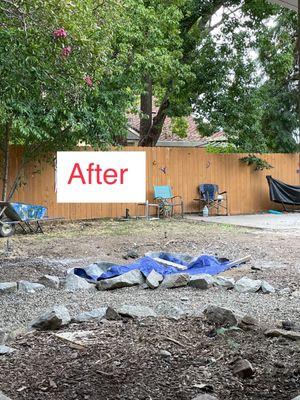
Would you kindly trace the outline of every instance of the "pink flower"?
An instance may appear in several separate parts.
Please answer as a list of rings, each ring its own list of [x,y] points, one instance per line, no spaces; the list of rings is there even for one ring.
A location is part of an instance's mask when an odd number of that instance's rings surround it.
[[[63,47],[61,53],[62,57],[68,57],[71,53],[72,49],[71,46],[66,46],[68,47]]]
[[[87,75],[87,76],[84,77],[84,79],[87,85],[91,87],[92,85],[93,87],[93,81],[91,77]]]
[[[67,33],[65,29],[63,28],[59,28],[57,29],[53,32],[53,36],[56,38],[65,38],[67,37]]]

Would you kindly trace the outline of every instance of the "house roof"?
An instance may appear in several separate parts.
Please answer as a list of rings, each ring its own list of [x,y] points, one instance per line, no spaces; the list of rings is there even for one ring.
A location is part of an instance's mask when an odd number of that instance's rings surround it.
[[[284,7],[297,11],[298,9],[298,0],[269,0],[270,2],[275,3]]]
[[[177,135],[172,132],[171,118],[167,117],[164,124],[161,135],[159,139],[158,145],[165,145],[170,144],[173,142],[181,143],[182,146],[189,143],[193,146],[204,146],[210,143],[215,142],[223,142],[227,141],[227,137],[223,131],[216,132],[209,137],[201,136],[196,123],[193,117],[191,116],[185,118],[188,124],[187,131],[187,136],[183,138]],[[140,122],[140,118],[138,114],[129,114],[128,119],[129,129],[131,136],[134,131],[139,135]],[[152,113],[155,115],[155,112]]]

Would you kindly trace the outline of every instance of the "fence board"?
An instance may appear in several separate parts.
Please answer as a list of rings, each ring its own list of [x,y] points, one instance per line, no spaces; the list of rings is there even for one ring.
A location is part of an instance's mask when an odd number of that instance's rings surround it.
[[[197,196],[197,188],[200,183],[217,183],[221,190],[227,190],[229,199],[229,209],[231,214],[239,214],[263,211],[276,206],[269,201],[268,188],[266,177],[269,173],[276,178],[291,184],[300,185],[300,174],[296,170],[300,168],[299,161],[299,154],[267,154],[262,156],[275,168],[270,170],[258,171],[241,163],[239,159],[244,155],[238,154],[212,154],[206,153],[205,149],[193,148],[148,148],[126,147],[123,151],[146,151],[147,159],[147,199],[153,200],[153,185],[164,185],[168,184],[172,186],[174,194],[184,196],[185,212],[196,212],[198,205],[193,199]],[[41,173],[35,173],[37,163],[31,163],[25,169],[26,184],[20,187],[13,198],[16,201],[47,205],[50,216],[61,216],[71,220],[113,217],[119,217],[124,215],[127,207],[130,211],[130,215],[137,215],[137,204],[56,204],[55,181],[55,171],[53,165],[44,163],[41,166]],[[9,182],[12,183],[21,163],[22,147],[11,146],[10,151],[10,163]]]

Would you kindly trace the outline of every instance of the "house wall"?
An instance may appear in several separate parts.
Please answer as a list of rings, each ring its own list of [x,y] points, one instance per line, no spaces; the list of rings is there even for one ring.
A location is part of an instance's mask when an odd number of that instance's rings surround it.
[[[174,194],[182,196],[184,200],[185,212],[194,212],[198,211],[197,204],[193,199],[197,197],[197,188],[200,183],[215,183],[219,185],[221,191],[227,190],[229,199],[229,210],[231,214],[248,214],[266,210],[277,207],[269,201],[268,188],[265,176],[270,174],[274,177],[291,184],[300,185],[300,174],[296,170],[300,169],[299,160],[299,154],[270,154],[262,156],[275,168],[264,171],[254,171],[252,167],[247,166],[240,162],[241,154],[207,154],[204,148],[155,148],[144,148],[147,155],[147,198],[152,201],[153,185],[171,185]],[[49,216],[60,216],[69,219],[86,219],[110,217],[119,217],[125,214],[125,209],[129,208],[131,216],[137,215],[137,205],[133,204],[57,204],[55,189],[55,171],[53,165],[42,163],[40,173],[35,173],[36,169],[41,167],[36,163],[32,163],[26,169],[26,184],[17,191],[14,197],[14,201],[46,205],[49,211]],[[11,147],[10,182],[12,182],[21,160],[22,148],[18,147]],[[138,151],[143,149],[136,147],[126,147],[123,151]]]

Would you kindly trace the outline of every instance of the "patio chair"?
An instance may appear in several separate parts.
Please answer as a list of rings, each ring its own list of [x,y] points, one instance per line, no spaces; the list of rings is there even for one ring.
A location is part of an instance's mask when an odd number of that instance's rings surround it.
[[[228,197],[226,191],[220,192],[218,185],[214,184],[201,184],[198,189],[199,191],[199,199],[193,199],[199,201],[200,212],[202,212],[205,206],[210,210],[208,211],[216,210],[216,214],[220,216],[220,209],[226,210],[226,215],[228,215]]]
[[[180,207],[181,212],[181,216],[183,219],[183,200],[181,196],[174,196],[172,192],[172,190],[170,186],[154,186],[154,200],[158,202],[159,208],[159,212],[162,217],[172,217],[174,214],[174,208],[176,207]]]

